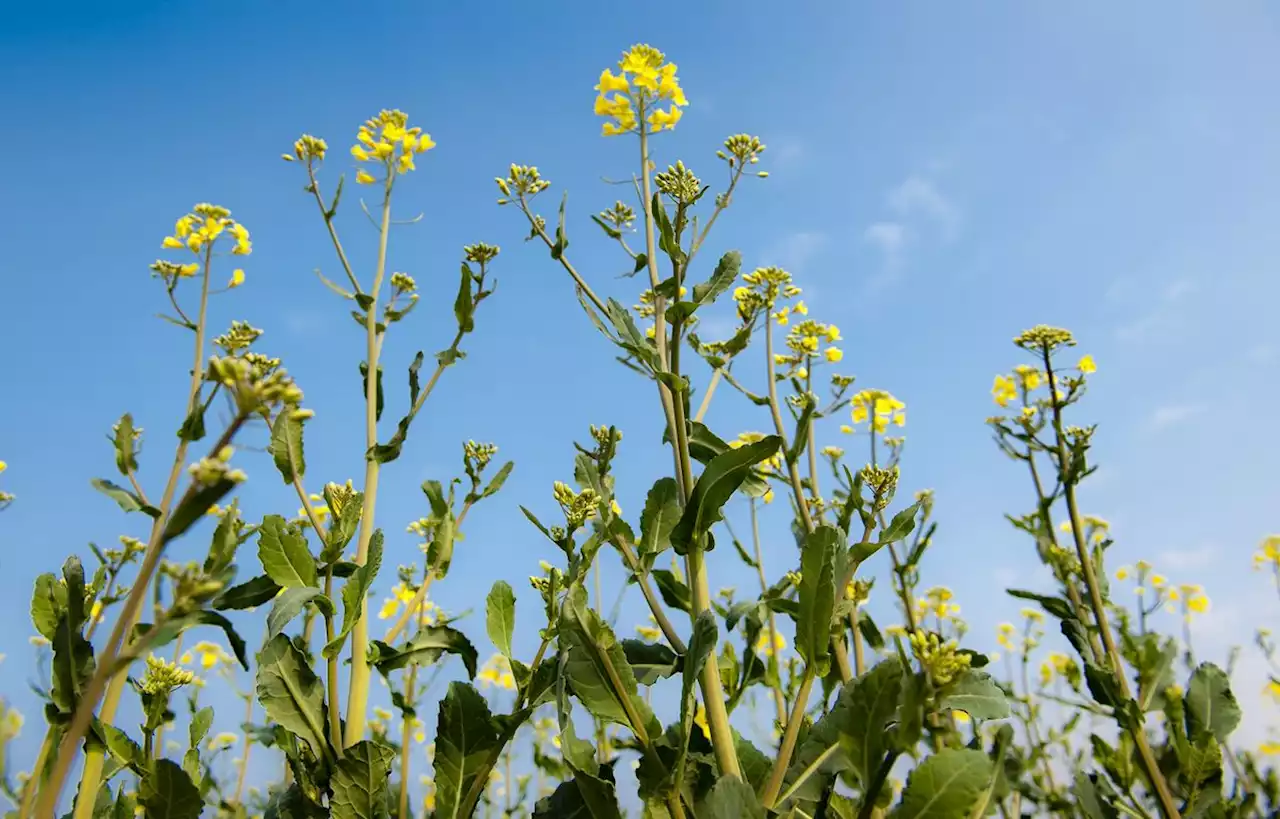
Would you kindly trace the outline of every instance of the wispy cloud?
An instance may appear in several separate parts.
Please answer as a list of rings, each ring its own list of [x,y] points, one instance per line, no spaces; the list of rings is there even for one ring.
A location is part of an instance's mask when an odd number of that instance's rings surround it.
[[[1202,405],[1168,405],[1159,407],[1151,414],[1148,425],[1152,431],[1162,431],[1189,421],[1201,415],[1205,409]]]
[[[899,264],[908,239],[907,228],[902,223],[885,221],[871,224],[865,230],[863,235],[866,242],[876,247],[882,255],[885,268],[890,270],[896,269]]]
[[[1118,339],[1125,341],[1140,341],[1155,337],[1159,333],[1167,332],[1176,327],[1180,319],[1180,306],[1188,296],[1196,291],[1197,285],[1192,279],[1182,278],[1170,282],[1152,299],[1145,296],[1152,288],[1136,288],[1134,282],[1124,279],[1115,282],[1108,290],[1107,297],[1113,301],[1130,301],[1129,294],[1137,290],[1143,294],[1144,311],[1116,329]]]
[[[958,207],[938,189],[935,183],[919,175],[913,174],[889,192],[887,200],[890,208],[903,218],[910,219],[918,217],[935,225],[947,240],[955,239],[961,227],[961,213]]]
[[[1175,571],[1187,572],[1208,567],[1213,561],[1214,554],[1218,551],[1213,545],[1206,545],[1195,549],[1175,550],[1168,550],[1159,554],[1157,558],[1157,565]]]

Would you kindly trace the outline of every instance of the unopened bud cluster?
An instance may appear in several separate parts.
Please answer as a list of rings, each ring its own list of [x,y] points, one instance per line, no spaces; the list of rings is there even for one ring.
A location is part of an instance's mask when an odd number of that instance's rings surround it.
[[[917,630],[911,633],[910,642],[913,654],[935,683],[940,686],[950,683],[970,667],[971,655],[958,653],[958,644],[954,639],[943,641],[937,633]]]
[[[729,163],[730,167],[741,167],[747,164],[754,164],[758,162],[759,156],[767,148],[757,137],[746,134],[737,134],[729,137],[725,140],[723,150],[717,151],[717,157]]]
[[[599,497],[595,491],[589,488],[576,492],[567,484],[557,481],[554,485],[553,493],[555,499],[564,512],[568,526],[573,529],[581,527],[585,522],[596,514],[600,501]]]
[[[877,511],[886,507],[890,501],[896,489],[899,477],[899,468],[895,466],[888,468],[870,465],[866,465],[861,471],[863,481],[873,493],[874,504]]]
[[[230,446],[225,446],[213,456],[202,458],[189,468],[189,472],[197,483],[206,486],[212,486],[224,480],[239,483],[244,481],[247,477],[243,471],[231,468],[229,462],[234,452],[234,448]]]
[[[225,333],[214,338],[213,343],[220,348],[228,355],[235,355],[249,348],[262,335],[263,331],[250,325],[249,322],[233,320],[230,329]]]
[[[287,161],[302,160],[323,160],[328,148],[327,143],[322,139],[305,133],[295,142],[293,155],[283,154],[282,158]]]
[[[168,662],[151,653],[146,659],[146,670],[139,686],[144,693],[155,695],[165,695],[180,687],[191,683],[194,679],[194,673],[181,668],[177,663]]]
[[[674,165],[669,167],[667,171],[657,173],[654,178],[655,185],[659,191],[665,194],[679,204],[690,204],[697,200],[702,190],[702,182],[680,160]]]
[[[494,259],[500,252],[500,247],[495,245],[490,245],[483,242],[464,246],[464,256],[467,261],[477,264],[482,265],[486,264]]]
[[[504,197],[510,197],[514,195],[518,197],[532,197],[549,187],[550,181],[542,178],[536,166],[527,166],[512,164],[507,178],[496,177],[495,181]],[[498,199],[498,204],[502,205],[507,204],[508,198]]]
[[[1074,346],[1076,342],[1071,332],[1065,329],[1052,327],[1045,325],[1038,325],[1021,333],[1014,339],[1014,343],[1021,348],[1038,353],[1045,351],[1052,351],[1060,347]]]
[[[464,457],[474,468],[477,473],[484,470],[498,451],[497,445],[490,443],[478,443],[469,439],[464,445]]]
[[[391,277],[390,282],[394,290],[405,293],[413,293],[417,288],[416,281],[408,274],[401,272],[394,272]]]

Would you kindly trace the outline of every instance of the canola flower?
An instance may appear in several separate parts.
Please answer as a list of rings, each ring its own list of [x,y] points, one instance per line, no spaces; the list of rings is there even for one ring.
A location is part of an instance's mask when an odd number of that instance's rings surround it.
[[[180,665],[193,665],[198,654],[200,668],[207,671],[213,670],[220,665],[231,665],[236,662],[235,658],[228,654],[219,644],[207,641],[201,641],[193,646],[190,650],[184,652],[179,659]]]
[[[387,180],[416,170],[415,157],[435,147],[436,143],[419,127],[409,127],[407,115],[402,111],[384,109],[375,117],[365,122],[358,130],[356,143],[350,149],[351,156],[361,165],[357,171],[356,181],[360,184],[372,184],[380,180],[370,170],[383,172]]]
[[[855,394],[852,399],[851,420],[854,425],[866,422],[870,419],[872,427],[876,433],[883,433],[891,423],[900,428],[906,424],[905,404],[886,391],[873,389],[868,389]]]
[[[516,682],[509,662],[506,657],[500,654],[495,654],[488,660],[480,670],[477,676],[481,688],[496,688],[502,690],[516,690]]]
[[[594,114],[607,118],[602,127],[603,136],[611,136],[637,132],[646,125],[650,133],[673,129],[683,116],[683,110],[689,103],[679,83],[676,63],[668,62],[662,52],[646,44],[636,44],[624,53],[617,65],[617,74],[607,69],[603,70],[595,89],[598,93],[594,106]]]

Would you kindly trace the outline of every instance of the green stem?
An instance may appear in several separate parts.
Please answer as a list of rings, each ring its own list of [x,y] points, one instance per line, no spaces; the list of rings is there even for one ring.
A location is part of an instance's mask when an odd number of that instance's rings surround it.
[[[889,751],[883,759],[880,765],[874,773],[871,781],[863,794],[860,808],[857,819],[870,819],[879,795],[898,756],[898,751]]]
[[[40,793],[35,814],[42,819],[53,816],[65,781],[100,700],[99,719],[105,724],[113,724],[127,677],[127,668],[111,673],[127,636],[140,617],[143,599],[159,564],[165,543],[163,535],[185,462],[189,442],[184,436],[179,441],[159,507],[161,513],[154,522],[137,577],[106,645],[98,656],[96,670],[81,698],[71,722],[59,745],[52,774]],[[194,356],[184,422],[197,407],[204,373],[204,352],[212,250],[210,245],[205,251],[199,312],[195,332]],[[104,750],[99,747],[86,751],[79,791],[85,798],[76,798],[73,819],[91,819],[103,770]]]
[[[807,663],[801,681],[778,753],[767,781],[760,795],[762,805],[768,810],[772,809],[775,805],[798,738],[799,732],[810,695],[815,673],[813,665]]]
[[[385,272],[391,213],[391,194],[396,171],[388,165],[384,194],[377,260],[373,284],[369,294],[371,299],[365,320],[367,371],[366,385],[365,442],[366,460],[362,514],[355,563],[362,566],[366,563],[373,532],[380,465],[370,454],[377,443],[377,391],[380,344],[377,317],[378,297]],[[363,737],[366,725],[370,670],[367,660],[368,638],[368,610],[364,606],[354,624],[351,634],[351,662],[344,742],[348,748]]]
[[[775,706],[777,723],[780,729],[786,725],[787,715],[785,699],[782,691],[780,670],[777,655],[778,634],[775,611],[769,607],[767,621],[770,642],[767,654],[769,669],[774,682],[770,687],[772,692]],[[749,505],[755,565],[762,595],[768,591],[768,584],[764,568],[756,500],[751,497]]]
[[[1041,350],[1050,392],[1058,461],[1074,542],[1095,619],[1114,678],[1122,698],[1129,701],[1131,694],[1121,655],[1118,650],[1107,617],[1106,609],[1091,557],[1088,551],[1076,501],[1074,480],[1068,480],[1069,461],[1062,421],[1062,404],[1057,397],[1049,346],[1045,345]],[[1126,719],[1122,722],[1135,743],[1141,765],[1156,796],[1165,819],[1180,819],[1180,813],[1141,725]]]

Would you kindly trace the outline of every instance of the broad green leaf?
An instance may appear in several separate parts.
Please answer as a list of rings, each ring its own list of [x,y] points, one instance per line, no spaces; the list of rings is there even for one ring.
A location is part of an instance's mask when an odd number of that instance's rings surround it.
[[[1226,673],[1214,664],[1202,663],[1192,674],[1184,700],[1186,709],[1188,735],[1194,737],[1199,731],[1208,731],[1220,742],[1224,742],[1237,726],[1241,718],[1241,710],[1230,688],[1230,681]]]
[[[1027,591],[1015,589],[1007,589],[1006,593],[1016,598],[1037,602],[1051,615],[1061,620],[1074,619],[1075,615],[1071,608],[1070,603],[1063,598],[1038,594]]]
[[[276,791],[268,801],[262,819],[329,819],[330,813],[309,800],[303,792],[302,788],[295,782],[287,787]]]
[[[425,626],[400,648],[393,648],[380,641],[374,641],[373,646],[377,653],[374,663],[382,674],[411,665],[430,665],[446,652],[461,657],[470,678],[475,679],[478,653],[463,633],[449,626]]]
[[[100,722],[95,717],[94,728],[101,737],[109,754],[123,766],[136,772],[142,770],[142,766],[147,762],[142,747],[131,739],[124,731],[112,725]]]
[[[317,757],[328,757],[331,752],[325,735],[326,709],[323,684],[310,668],[302,654],[284,634],[271,638],[257,657],[258,665],[256,684],[257,695],[270,721],[278,724],[308,744]]]
[[[983,798],[994,772],[991,761],[982,751],[971,749],[945,749],[927,759],[912,771],[908,778],[901,801],[891,815],[891,819],[967,819],[974,806]]]
[[[125,413],[116,424],[112,440],[115,450],[117,467],[121,475],[126,476],[137,470],[135,428],[131,414]]]
[[[269,450],[285,484],[291,484],[296,476],[300,478],[305,475],[306,468],[303,447],[303,421],[292,418],[292,413],[286,409],[280,412],[272,426]]]
[[[367,740],[356,743],[346,749],[338,763],[330,781],[332,793],[330,804],[332,819],[375,819],[387,815],[388,805],[388,782],[395,753],[391,747]]]
[[[652,719],[651,712],[637,693],[637,683],[623,650],[608,625],[593,610],[567,601],[562,608],[559,630],[559,647],[565,673],[573,692],[593,716],[639,731],[647,730]],[[646,724],[633,727],[627,717],[623,697]],[[620,691],[611,679],[610,666],[622,687]]]
[[[115,501],[123,511],[128,512],[140,511],[154,518],[159,517],[159,510],[145,503],[135,493],[108,480],[96,478],[90,481],[91,485],[97,490]]]
[[[51,642],[54,638],[61,609],[65,606],[66,592],[54,574],[47,573],[37,576],[31,602],[31,618],[37,632]]]
[[[276,515],[267,515],[259,530],[259,556],[266,574],[281,587],[317,586],[317,573],[315,560],[310,552],[305,538],[289,529],[283,517]]]
[[[666,645],[659,643],[649,643],[634,639],[625,639],[621,641],[626,659],[636,677],[639,684],[649,686],[655,684],[658,680],[670,677],[680,669],[680,657]]]
[[[903,540],[914,530],[917,514],[922,503],[918,501],[895,514],[887,527],[882,531],[878,541],[880,545],[885,545]]]
[[[612,762],[599,769],[597,777],[582,771],[576,771],[572,779],[560,783],[551,794],[538,800],[533,811],[533,819],[621,819],[622,815],[617,804]]]
[[[656,481],[647,495],[640,522],[641,536],[637,547],[640,554],[646,556],[659,554],[671,546],[671,533],[680,516],[681,512],[676,481],[668,476]]]
[[[683,772],[688,750],[689,739],[694,723],[698,679],[708,660],[714,653],[718,638],[718,627],[714,614],[708,610],[699,613],[693,624],[693,628],[684,660],[680,706],[680,727],[677,770]]]
[[[512,651],[511,642],[514,629],[515,613],[515,597],[511,586],[504,581],[498,580],[492,587],[486,599],[486,628],[490,640],[503,656],[510,658]]]
[[[212,484],[193,484],[170,515],[162,536],[162,541],[167,543],[179,537],[199,521],[205,518],[210,508],[218,503],[227,495],[238,486],[237,482],[227,479],[220,479]]]
[[[136,819],[136,812],[137,805],[135,794],[129,791],[122,785],[118,792],[115,802],[113,803],[109,819]]]
[[[474,328],[474,304],[472,286],[474,275],[465,260],[461,265],[459,286],[454,305],[454,312],[459,331],[463,333],[470,333]]]
[[[171,642],[188,629],[203,625],[210,625],[222,630],[233,652],[244,669],[248,670],[247,648],[245,642],[236,631],[230,620],[214,611],[198,610],[184,615],[166,618],[157,629],[150,624],[138,624],[134,629],[135,638],[145,637],[145,646],[147,650],[152,650]]]
[[[232,565],[237,551],[242,542],[240,535],[240,515],[237,502],[233,500],[220,519],[212,537],[210,547],[204,563],[204,571],[211,575],[218,575]]]
[[[845,686],[833,710],[819,724],[830,720],[851,767],[861,783],[868,783],[892,745],[887,728],[896,717],[904,686],[904,672],[902,664],[896,657],[880,663]],[[823,735],[815,728],[809,736],[821,739]]]
[[[692,292],[692,300],[700,306],[711,303],[730,287],[736,279],[740,271],[742,256],[737,250],[727,252],[719,261],[710,279],[705,283],[694,285]]]
[[[490,497],[499,492],[513,470],[514,466],[514,461],[507,461],[498,471],[481,492],[478,499]]]
[[[189,738],[189,747],[193,749],[197,748],[207,734],[213,722],[214,711],[212,707],[207,706],[198,710],[192,715],[188,730]]]
[[[1083,771],[1077,771],[1075,775],[1073,791],[1076,798],[1076,803],[1085,819],[1117,819],[1120,815],[1118,811],[1114,806],[1100,791],[1105,783],[1097,773],[1087,774]]]
[[[817,677],[822,677],[829,673],[831,628],[837,594],[836,585],[836,566],[837,554],[843,547],[843,534],[833,526],[822,525],[806,536],[801,555],[801,581],[799,589],[799,615],[796,621],[796,652],[816,670]]]
[[[197,819],[203,810],[204,803],[197,788],[179,765],[168,759],[160,759],[153,762],[150,770],[142,777],[138,787],[139,799],[144,808],[146,819]]]
[[[344,585],[341,594],[343,605],[343,619],[340,631],[324,648],[322,652],[326,658],[333,658],[339,655],[348,635],[360,617],[373,581],[380,569],[383,553],[383,532],[379,529],[374,531],[371,537],[365,564],[357,566]]]
[[[333,602],[320,589],[312,587],[291,587],[283,590],[281,594],[275,598],[272,608],[267,618],[267,637],[271,638],[281,633],[290,622],[301,613],[308,603],[315,603],[322,613],[326,612],[331,616],[334,610]]]
[[[963,711],[976,719],[1000,719],[1009,716],[1010,711],[1007,696],[990,675],[980,671],[968,670],[947,688],[940,698],[940,707]]]
[[[281,587],[267,575],[263,575],[223,591],[212,603],[212,607],[217,610],[240,610],[253,608],[271,601],[280,593]]]
[[[743,737],[734,729],[735,746],[741,769],[746,782],[753,788],[758,789],[762,787],[771,771],[772,761],[749,741]]]
[[[706,798],[704,806],[698,815],[707,819],[765,819],[766,813],[753,789],[736,776],[724,776],[717,781]]]
[[[490,757],[500,751],[502,740],[484,698],[468,683],[452,682],[439,708],[435,755],[436,815],[439,819],[470,819],[462,814],[467,794],[480,776],[487,775]]]
[[[666,605],[670,606],[686,613],[690,613],[692,605],[690,588],[670,570],[657,569],[650,572]]]
[[[53,656],[52,667],[52,698],[54,703],[64,713],[75,711],[80,695],[95,672],[96,666],[93,648],[83,636],[85,587],[83,568],[78,558],[72,556],[64,563],[63,572],[66,605],[60,609],[52,643]]]
[[[722,508],[743,483],[755,465],[774,455],[782,444],[778,436],[768,436],[760,441],[723,452],[710,461],[696,481],[689,500],[679,520],[671,532],[671,541],[677,553],[682,555],[717,522],[722,519]]]

